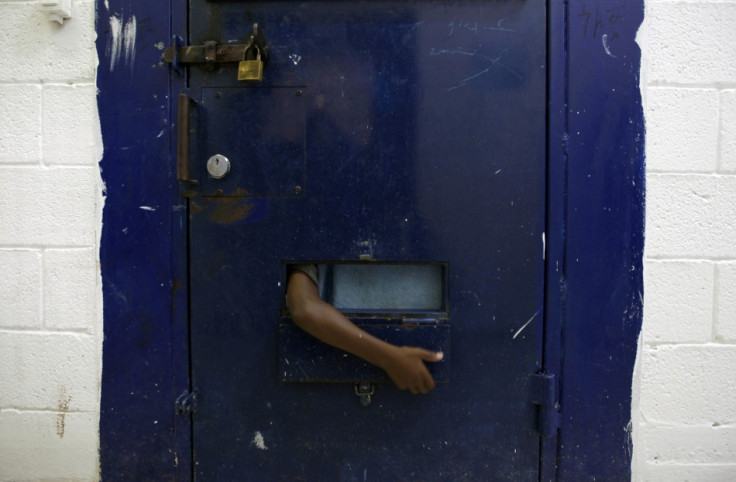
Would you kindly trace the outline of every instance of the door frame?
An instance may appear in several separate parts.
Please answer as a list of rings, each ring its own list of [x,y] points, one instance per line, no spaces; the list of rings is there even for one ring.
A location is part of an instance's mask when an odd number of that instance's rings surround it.
[[[643,19],[643,0],[633,2],[597,0],[547,0],[548,18],[547,206],[543,371],[556,375],[560,426],[553,437],[540,440],[540,480],[630,479],[631,444],[630,431],[632,376],[642,318],[644,207],[644,124],[639,87],[640,53],[634,37]],[[106,189],[100,243],[104,320],[104,331],[100,433],[100,461],[103,480],[190,480],[192,476],[191,416],[176,414],[175,400],[189,389],[187,214],[176,181],[176,95],[185,87],[183,78],[162,61],[163,46],[171,45],[176,34],[186,45],[187,1],[143,2],[132,0],[97,0],[98,103],[104,148],[101,170]],[[116,47],[130,31],[113,28],[134,22],[134,54],[124,62],[112,63]]]

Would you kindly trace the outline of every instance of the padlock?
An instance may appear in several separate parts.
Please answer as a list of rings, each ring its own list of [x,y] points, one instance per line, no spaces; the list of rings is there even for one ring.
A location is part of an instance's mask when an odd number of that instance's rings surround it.
[[[261,55],[260,50],[257,45],[253,45],[244,49],[243,56],[243,60],[239,62],[238,75],[238,81],[261,81],[263,77],[263,63],[261,59]],[[256,53],[256,58],[251,60],[247,60],[247,54],[250,49],[255,49]]]

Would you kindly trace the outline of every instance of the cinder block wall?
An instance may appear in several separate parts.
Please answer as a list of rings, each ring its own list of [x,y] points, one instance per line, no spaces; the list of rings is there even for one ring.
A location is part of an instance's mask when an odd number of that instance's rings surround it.
[[[102,154],[97,113],[95,79],[97,62],[93,1],[74,1],[72,18],[62,26],[49,20],[37,1],[0,1],[0,481],[69,480],[94,480],[98,478],[98,435],[102,321],[98,256],[102,188],[97,164]]]
[[[736,1],[683,1],[649,0],[646,4],[646,19],[639,38],[643,48],[642,87],[646,115],[647,199],[644,324],[639,350],[638,371],[634,378],[633,436],[635,481],[736,481],[736,41]]]
[[[62,26],[49,21],[36,1],[0,0],[0,307],[0,481],[94,480],[98,479],[98,426],[102,321],[98,256],[103,190],[97,165],[101,152],[95,93],[94,1],[74,0],[73,17]],[[633,467],[636,481],[736,481],[736,237],[736,11],[736,1],[687,1],[647,0],[647,18],[640,39],[644,55],[642,90],[645,97],[648,163],[645,316],[638,369],[633,381]]]

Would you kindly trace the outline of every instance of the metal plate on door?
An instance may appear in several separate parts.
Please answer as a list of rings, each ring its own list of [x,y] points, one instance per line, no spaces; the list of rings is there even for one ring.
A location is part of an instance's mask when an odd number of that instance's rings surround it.
[[[262,89],[258,88],[203,88],[202,93],[202,107],[199,111],[199,135],[191,137],[192,159],[210,159],[207,164],[207,173],[197,173],[201,183],[200,194],[205,196],[266,197],[302,197],[306,195],[305,152],[306,133],[303,88]],[[215,152],[221,156],[210,160]]]

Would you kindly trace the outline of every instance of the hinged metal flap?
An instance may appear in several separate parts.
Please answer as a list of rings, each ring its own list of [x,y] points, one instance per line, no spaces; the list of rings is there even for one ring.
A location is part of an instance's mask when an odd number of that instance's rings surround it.
[[[285,382],[302,382],[385,383],[391,381],[384,371],[356,357],[325,344],[308,334],[291,322],[279,323],[279,367],[281,380]],[[436,351],[442,351],[444,355],[442,362],[427,364],[428,369],[437,383],[446,383],[450,382],[451,354],[451,330],[449,324],[423,325],[408,327],[401,325],[375,325],[360,323],[360,327],[378,338],[399,346],[417,346]]]

